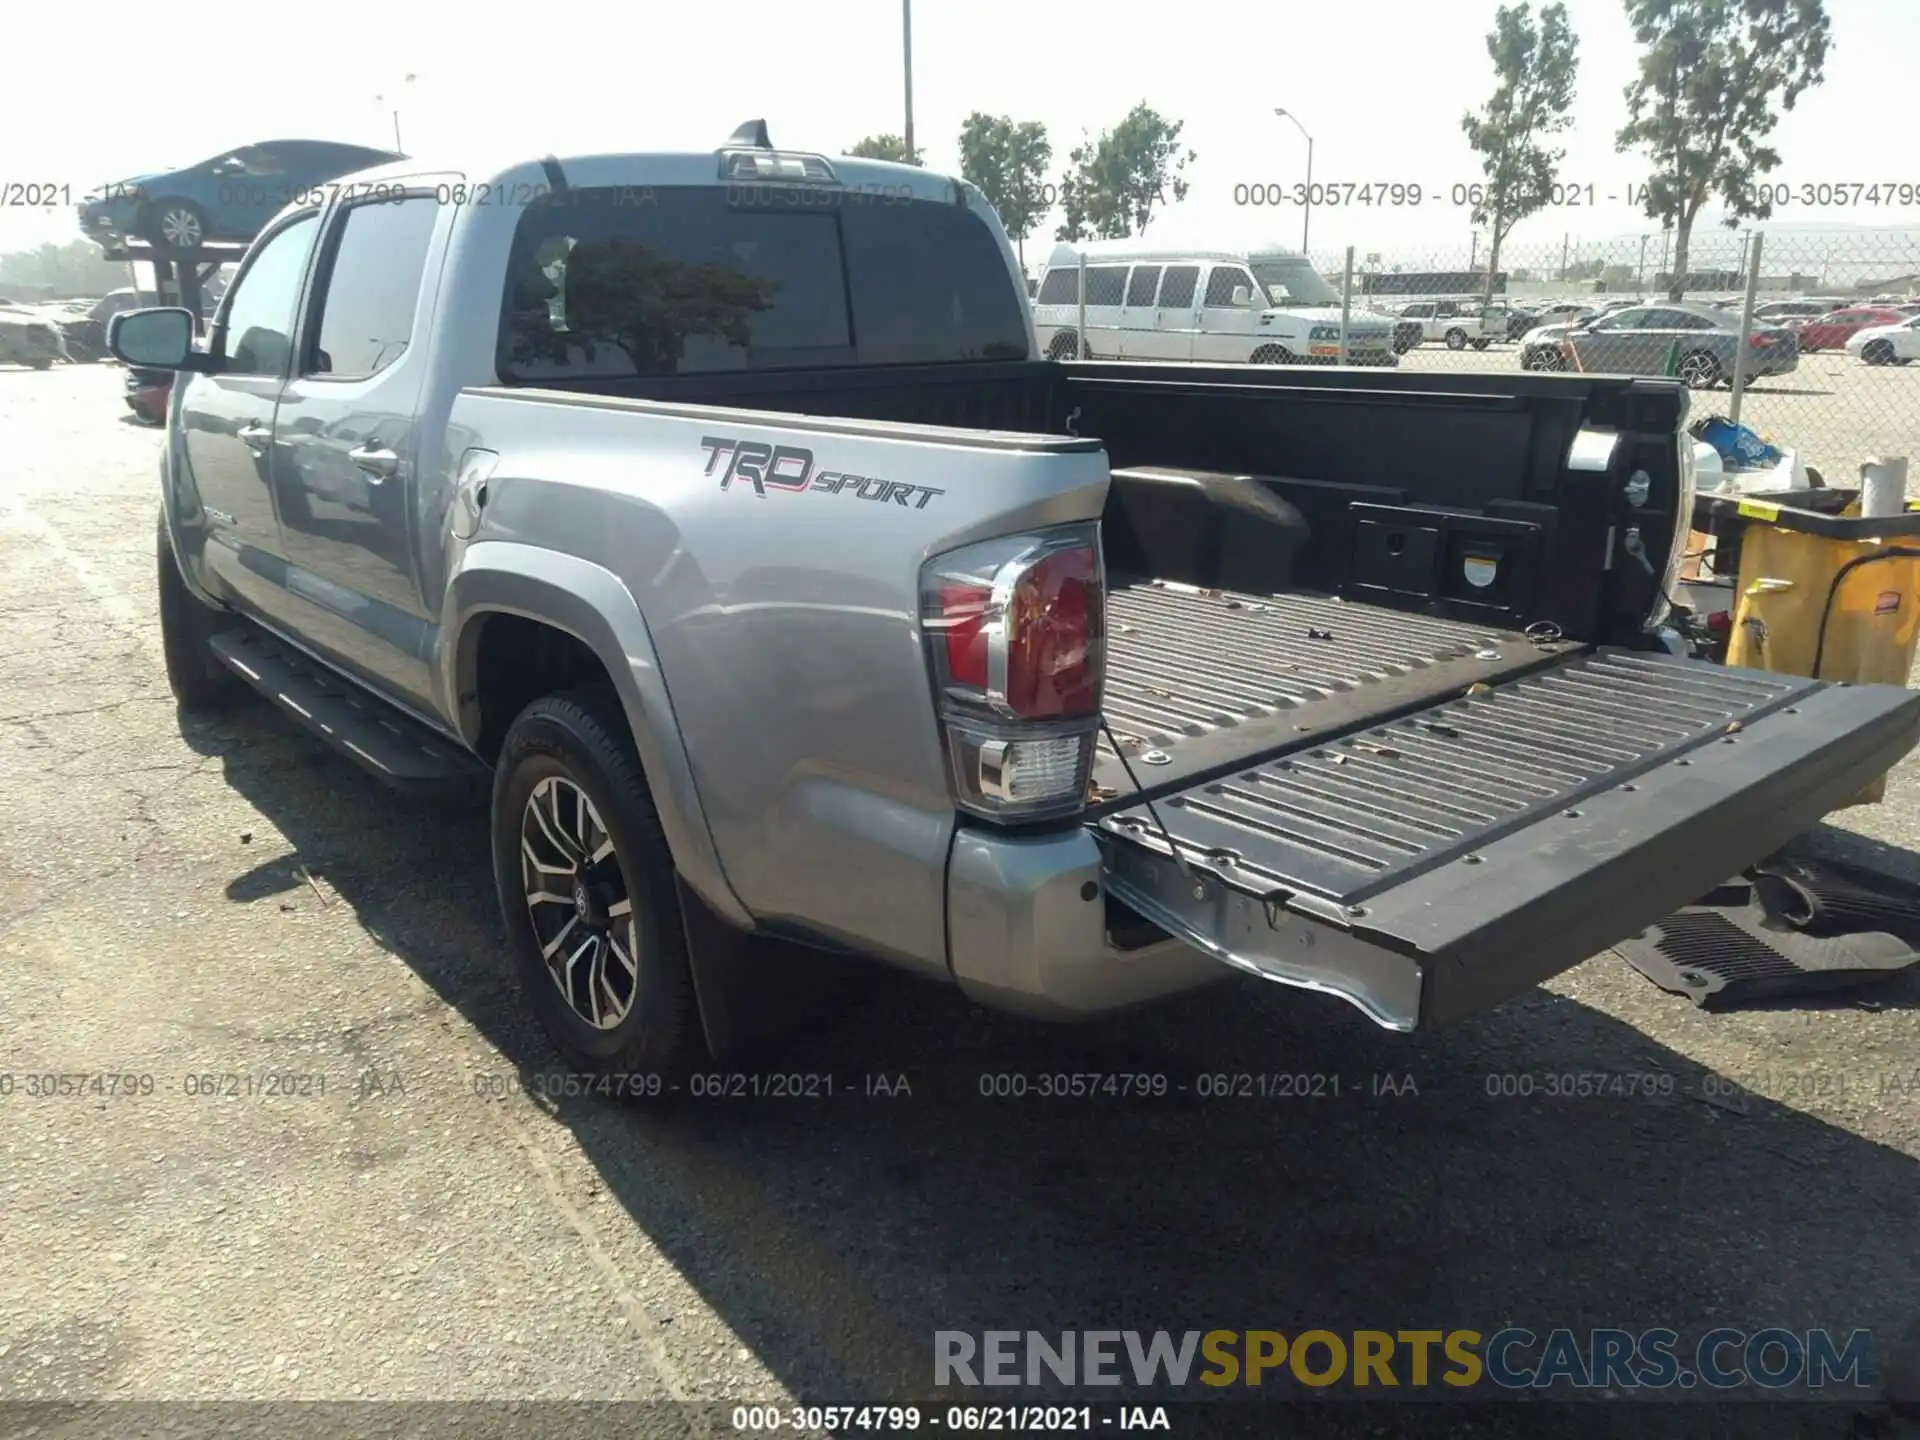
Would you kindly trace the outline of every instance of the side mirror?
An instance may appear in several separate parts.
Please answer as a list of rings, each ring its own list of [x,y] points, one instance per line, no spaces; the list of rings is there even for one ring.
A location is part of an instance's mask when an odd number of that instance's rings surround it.
[[[193,351],[195,317],[192,311],[183,307],[132,310],[114,317],[109,325],[107,340],[109,351],[124,363],[135,368],[199,371],[211,369],[211,357]]]
[[[1249,306],[1252,298],[1252,292],[1250,288],[1244,285],[1234,286],[1230,303],[1236,308]]]

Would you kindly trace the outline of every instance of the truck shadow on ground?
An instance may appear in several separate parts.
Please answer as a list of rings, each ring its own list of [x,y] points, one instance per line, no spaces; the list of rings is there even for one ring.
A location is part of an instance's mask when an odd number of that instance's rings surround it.
[[[630,1218],[783,1383],[810,1402],[1021,1399],[1021,1392],[933,1392],[935,1330],[1469,1329],[1668,1326],[1692,1338],[1715,1326],[1862,1329],[1890,1339],[1920,1292],[1916,1160],[1759,1097],[1733,1096],[1704,1067],[1607,1015],[1542,991],[1431,1037],[1392,1036],[1337,1003],[1236,979],[1146,1012],[1074,1027],[1045,1026],[978,1011],[953,991],[877,972],[853,1006],[733,1067],[758,1075],[831,1076],[832,1098],[690,1099],[663,1113],[564,1096],[552,1107]],[[401,802],[260,705],[187,727],[188,740],[295,845],[297,856],[223,879],[236,900],[305,889],[302,864],[530,1081],[557,1068],[512,988],[495,911],[484,816]],[[1583,1407],[1595,1433],[1802,1435],[1812,1407],[1751,1408],[1738,1431],[1707,1428],[1698,1406]],[[1391,1421],[1351,1403],[1288,1415],[1288,1435],[1459,1434],[1459,1416],[1421,1405]],[[1475,1418],[1480,1435],[1575,1434],[1533,1406],[1508,1405]],[[1072,1075],[1131,1077],[1132,1096],[1046,1096]],[[1550,1096],[1579,1075],[1620,1078],[1586,1099]]]

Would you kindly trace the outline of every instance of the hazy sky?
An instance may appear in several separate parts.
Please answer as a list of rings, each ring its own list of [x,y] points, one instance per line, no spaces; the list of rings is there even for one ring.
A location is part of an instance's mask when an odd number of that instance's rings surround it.
[[[592,3],[450,7],[395,0],[179,9],[94,0],[83,4],[15,4],[8,15],[8,83],[0,93],[0,180],[87,187],[149,169],[191,163],[248,140],[298,136],[391,144],[392,115],[372,97],[398,94],[405,149],[418,156],[717,147],[739,121],[764,116],[776,144],[833,153],[869,133],[902,129],[900,0],[731,0],[725,4]],[[913,19],[915,129],[933,167],[957,167],[957,128],[974,108],[1046,123],[1061,161],[1083,131],[1099,132],[1142,99],[1185,125],[1191,195],[1156,220],[1148,233],[1181,242],[1298,244],[1301,213],[1235,206],[1236,184],[1302,179],[1306,147],[1273,106],[1293,109],[1314,133],[1316,180],[1417,182],[1429,191],[1422,206],[1314,210],[1312,249],[1422,250],[1464,262],[1472,226],[1446,190],[1478,176],[1457,122],[1491,87],[1484,42],[1495,0],[1338,0],[1334,3],[1191,0],[1176,5],[1042,4],[997,0],[916,0]],[[1920,182],[1911,123],[1895,93],[1920,51],[1920,0],[1828,0],[1836,38],[1825,81],[1776,132],[1787,182]],[[1550,211],[1524,223],[1515,240],[1516,264],[1558,250],[1563,233],[1615,238],[1648,228],[1624,197],[1644,171],[1612,147],[1635,54],[1620,0],[1567,0],[1581,49],[1578,107],[1562,178],[1596,188],[1597,209]],[[71,211],[0,210],[0,251],[75,236]],[[1790,209],[1779,220],[1920,224],[1920,208]],[[185,54],[166,54],[172,36],[189,37]]]

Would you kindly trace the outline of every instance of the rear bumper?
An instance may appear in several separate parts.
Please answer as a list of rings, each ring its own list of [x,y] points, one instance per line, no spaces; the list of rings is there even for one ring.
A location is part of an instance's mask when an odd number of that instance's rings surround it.
[[[955,978],[967,996],[989,1007],[1049,1019],[1082,1018],[1190,990],[1229,974],[1217,960],[1171,937],[1133,949],[1122,948],[1109,934],[1103,855],[1093,836],[1083,828],[1037,836],[1018,836],[962,827],[956,834],[948,869],[949,958]]]

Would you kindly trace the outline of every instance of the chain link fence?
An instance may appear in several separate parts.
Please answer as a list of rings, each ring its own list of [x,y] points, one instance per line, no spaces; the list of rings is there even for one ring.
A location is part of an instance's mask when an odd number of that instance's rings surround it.
[[[1348,298],[1352,314],[1390,318],[1402,368],[1414,371],[1552,370],[1676,377],[1693,388],[1695,417],[1718,414],[1738,419],[1841,486],[1854,481],[1859,463],[1872,456],[1920,453],[1920,348],[1920,232],[1742,233],[1716,228],[1693,235],[1687,273],[1673,284],[1670,237],[1658,233],[1603,243],[1576,241],[1504,245],[1490,286],[1486,251],[1473,247],[1424,253],[1354,247],[1349,288],[1346,250],[1313,252],[1314,268]],[[1743,316],[1751,303],[1752,325],[1743,332]]]

